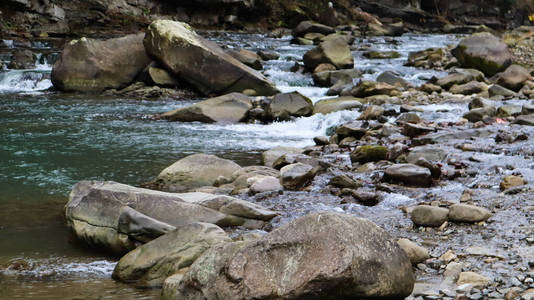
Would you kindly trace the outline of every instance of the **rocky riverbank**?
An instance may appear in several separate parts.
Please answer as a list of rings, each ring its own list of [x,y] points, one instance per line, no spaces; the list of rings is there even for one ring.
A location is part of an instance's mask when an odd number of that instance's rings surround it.
[[[197,154],[181,159],[140,188],[109,182],[81,182],[72,190],[66,211],[67,219],[75,234],[88,244],[123,256],[112,274],[115,279],[145,287],[162,287],[163,299],[204,298],[352,298],[477,299],[531,299],[534,289],[534,245],[532,221],[534,203],[530,197],[534,151],[529,141],[534,133],[531,96],[534,83],[529,65],[505,40],[488,32],[473,33],[449,48],[431,49],[411,53],[406,64],[420,68],[446,70],[449,74],[415,86],[393,71],[382,72],[375,80],[359,79],[364,75],[354,69],[353,42],[359,28],[348,26],[335,27],[304,21],[295,28],[293,43],[314,45],[293,68],[294,72],[311,72],[315,85],[327,87],[329,97],[315,103],[300,93],[280,93],[265,76],[250,67],[263,58],[274,57],[278,54],[241,52],[231,55],[200,37],[184,23],[158,20],[150,26],[145,36],[103,41],[81,40],[70,43],[56,64],[52,78],[58,88],[84,91],[88,88],[100,91],[126,85],[144,71],[156,83],[153,67],[173,80],[185,82],[199,94],[218,96],[156,116],[177,122],[266,123],[346,110],[360,111],[356,119],[328,129],[328,136],[316,136],[315,145],[304,148],[280,147],[263,152],[263,166],[244,166],[211,155]],[[126,79],[115,84],[100,72],[74,74],[88,77],[76,81],[60,72],[64,61],[87,62],[74,54],[76,49],[125,42],[131,39],[140,51],[140,65],[131,72],[120,72]],[[363,55],[370,59],[384,60],[397,58],[396,53],[370,50]],[[533,29],[524,27],[518,30],[525,41]],[[400,28],[389,24],[381,34]],[[127,56],[117,52],[114,64]],[[222,74],[238,78],[228,83]]]

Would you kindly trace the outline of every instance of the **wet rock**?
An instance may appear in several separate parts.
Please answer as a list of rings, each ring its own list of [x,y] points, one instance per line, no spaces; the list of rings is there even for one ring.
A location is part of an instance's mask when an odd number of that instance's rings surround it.
[[[247,181],[249,185],[250,193],[254,194],[268,192],[277,192],[283,190],[282,186],[279,179],[273,176],[264,176],[258,175],[260,176],[255,176],[248,179]]]
[[[447,90],[451,88],[454,85],[460,85],[465,84],[472,81],[484,81],[484,74],[478,70],[472,69],[463,69],[457,68],[447,76],[439,79],[436,84]]]
[[[461,222],[474,223],[484,221],[491,217],[491,212],[484,208],[466,204],[456,204],[449,207],[449,220],[456,222]]]
[[[277,60],[280,56],[277,52],[265,50],[261,50],[256,53],[265,61],[273,60]]]
[[[362,105],[358,98],[346,96],[347,97],[340,97],[331,99],[327,99],[321,100],[315,103],[314,108],[313,114],[327,114],[338,111],[344,110],[348,110],[361,109]]]
[[[190,26],[184,23],[165,20],[157,20],[148,27],[144,42],[146,51],[167,69],[171,71],[181,79],[188,82],[205,95],[214,94],[219,95],[251,89],[255,91],[257,95],[263,95],[268,96],[276,94],[278,91],[271,82],[266,79],[263,75],[248,67],[226,53],[219,46],[206,40],[195,33]]]
[[[363,53],[363,56],[369,59],[392,59],[401,57],[399,53],[395,51],[381,51],[383,52],[377,51],[367,51]]]
[[[415,164],[420,158],[424,158],[426,160],[430,162],[440,162],[445,160],[447,156],[447,155],[446,151],[440,148],[430,148],[426,147],[424,148],[420,148],[412,149],[411,151],[406,158],[406,161],[410,163]]]
[[[484,99],[480,97],[477,97],[473,98],[469,103],[468,108],[471,110],[477,108],[491,108],[495,109],[495,102]]]
[[[370,162],[377,162],[382,160],[386,160],[388,155],[388,150],[386,147],[378,145],[366,145],[357,147],[350,155],[350,158],[353,165],[357,163],[364,164]]]
[[[522,115],[517,117],[514,121],[515,124],[531,126],[534,126],[534,114],[530,114],[526,115]]]
[[[396,121],[398,123],[406,123],[404,122],[415,124],[419,123],[422,121],[418,114],[413,112],[409,112],[407,113],[403,113],[400,115],[399,116]]]
[[[389,84],[393,86],[398,86],[402,87],[406,89],[412,86],[411,85],[411,84],[400,76],[401,75],[393,71],[384,71],[377,77],[376,81],[379,82],[383,82]]]
[[[290,147],[284,147],[280,146],[266,151],[262,153],[262,160],[264,165],[270,167],[272,167],[274,162],[279,158],[284,155],[287,154],[301,154],[304,150],[300,148]]]
[[[242,63],[256,70],[261,70],[263,69],[263,65],[262,60],[260,56],[254,52],[248,50],[242,49],[238,49],[240,50],[231,50],[227,52],[230,55]]]
[[[381,106],[373,105],[369,105],[366,110],[362,112],[362,113],[358,118],[358,120],[375,120],[382,116],[384,114],[384,110]]]
[[[420,90],[429,94],[435,93],[433,92],[439,93],[443,90],[442,89],[440,86],[434,84],[428,83],[424,84],[418,89]]]
[[[473,123],[478,122],[483,120],[487,117],[495,116],[496,112],[495,107],[485,107],[483,108],[476,108],[471,110],[463,115],[463,119],[464,118]]]
[[[8,65],[9,70],[10,69],[31,69],[35,68],[36,57],[34,53],[30,50],[18,50],[14,52],[10,62]]]
[[[260,176],[272,176],[277,178],[281,177],[279,171],[270,167],[264,166],[249,166],[240,169],[234,172],[231,176],[229,180],[234,187],[234,191],[238,191],[242,189],[248,188],[250,185],[248,180],[253,177]]]
[[[371,35],[382,36],[401,36],[404,32],[404,26],[402,22],[397,22],[399,23],[388,24],[388,25],[373,23],[369,23],[368,26],[369,34]]]
[[[450,89],[449,91],[454,94],[459,94],[468,95],[477,94],[488,90],[488,86],[485,83],[476,81],[472,81],[465,84],[459,85],[453,85]]]
[[[67,43],[63,51],[54,65],[51,76],[52,82],[57,89],[64,91],[95,92],[101,92],[107,89],[114,89],[121,88],[129,84],[151,61],[147,54],[143,45],[143,40],[144,34],[137,34],[105,40],[100,40],[84,38]]]
[[[240,93],[232,93],[225,95],[208,99],[197,103],[191,106],[174,110],[161,114],[160,117],[170,121],[191,122],[197,122],[212,123],[216,122],[227,123],[235,123],[245,121],[248,116],[248,112],[252,107],[252,103],[250,98]]]
[[[420,246],[416,243],[409,240],[409,239],[402,238],[397,241],[399,245],[406,253],[410,259],[411,263],[414,265],[416,265],[423,262],[430,257],[428,250],[425,248]]]
[[[472,68],[477,69],[485,73],[486,75],[491,76],[506,69],[512,62],[512,55],[505,43],[490,33],[486,32],[476,33],[462,40],[455,49],[452,50],[452,54],[456,57],[461,66],[467,68]]]
[[[358,84],[351,89],[350,94],[355,97],[363,98],[371,96],[380,95],[386,95],[391,96],[399,94],[399,88],[383,82],[377,82],[361,80]]]
[[[409,66],[422,67],[427,69],[442,68],[450,63],[451,59],[449,57],[450,55],[446,49],[438,48],[427,48],[429,49],[414,52],[410,52],[406,65]]]
[[[368,129],[362,128],[363,123],[357,121],[355,122],[344,123],[336,129],[336,133],[340,139],[343,139],[347,137],[352,137],[356,139],[359,139],[365,135]]]
[[[200,193],[179,194],[162,192],[134,187],[113,182],[81,181],[74,186],[70,194],[65,212],[67,223],[78,237],[89,245],[118,255],[122,255],[135,248],[138,244],[148,242],[173,230],[177,227],[197,222],[211,223],[221,226],[244,226],[248,228],[256,228],[276,216],[276,213],[251,203],[231,197]]]
[[[416,165],[429,169],[431,172],[432,178],[437,180],[438,178],[439,180],[442,174],[442,171],[440,166],[432,163],[426,159],[422,157],[415,162]]]
[[[522,114],[525,115],[534,114],[534,105],[532,104],[527,103],[522,106]]]
[[[137,286],[152,287],[157,287],[161,286],[166,278],[188,267],[203,253],[213,245],[232,241],[222,229],[215,225],[207,223],[193,223],[188,225],[182,226],[159,237],[133,250],[120,259],[118,263],[115,267],[112,275],[113,279],[129,283],[136,283]]]
[[[402,182],[408,185],[424,187],[429,187],[432,183],[432,179],[430,170],[416,165],[410,164],[396,164],[386,169],[384,175],[384,181],[397,181]]]
[[[531,80],[534,78],[530,74],[530,72],[521,66],[515,64],[510,66],[503,72],[496,75],[497,78],[496,83],[504,87],[513,91],[518,92],[522,88],[525,81]]]
[[[284,166],[280,171],[280,180],[285,189],[292,190],[299,190],[308,185],[312,182],[316,174],[316,171],[314,167],[301,163],[296,163],[290,165]]]
[[[172,192],[183,192],[191,190],[198,187],[213,185],[215,181],[219,176],[230,177],[233,173],[242,168],[234,162],[229,160],[223,159],[213,155],[201,154],[194,154],[179,160],[172,165],[163,170],[156,179],[156,183],[161,190]]]
[[[329,145],[330,143],[329,138],[326,136],[318,136],[313,138],[314,142],[317,146],[322,146]]]
[[[346,175],[338,175],[331,178],[328,184],[329,185],[339,188],[357,189],[363,186],[362,185],[361,183]]]
[[[269,104],[269,110],[271,117],[275,120],[288,120],[292,117],[296,117],[309,116],[313,113],[313,104],[311,100],[298,92],[293,92],[291,93],[287,93],[277,94]]]
[[[481,275],[474,272],[461,272],[459,276],[457,283],[458,286],[468,284],[474,287],[475,288],[477,288],[481,289],[487,286],[491,283],[491,279],[487,277]]]
[[[434,206],[424,205],[419,205],[414,208],[411,213],[411,219],[416,225],[421,226],[438,227],[442,225],[448,219],[449,209]]]
[[[369,221],[346,215],[331,213],[323,213],[309,215],[299,218],[265,235],[256,241],[243,244],[231,243],[215,246],[198,259],[184,276],[175,292],[175,299],[198,299],[202,298],[215,299],[225,298],[234,299],[261,299],[265,298],[288,299],[303,299],[313,297],[324,299],[333,298],[339,299],[350,298],[405,298],[412,292],[414,281],[411,264],[406,255],[387,233]],[[284,277],[279,274],[289,274]]]
[[[318,73],[329,71],[333,71],[337,70],[335,66],[331,64],[327,63],[321,63],[323,64],[319,64],[314,70],[313,73],[314,75]],[[318,84],[316,81],[315,84]]]
[[[171,74],[167,71],[163,69],[157,67],[151,66],[149,66],[147,70],[148,75],[150,79],[150,83],[151,83],[158,86],[167,87],[175,87],[180,85],[179,81]]]
[[[513,187],[515,187],[527,184],[527,181],[521,177],[519,176],[512,175],[504,177],[500,184],[500,190],[503,191]]]
[[[513,91],[503,87],[497,84],[494,84],[489,87],[488,92],[490,97],[502,96],[503,97],[515,97],[516,95],[517,94]]]
[[[436,131],[436,129],[435,128],[422,125],[408,123],[404,123],[402,133],[407,136],[411,138],[421,135]]]
[[[357,69],[337,70],[333,70],[325,71],[314,73],[312,77],[315,85],[325,87],[330,87],[336,84],[352,84],[354,78],[361,76],[361,72]],[[320,66],[325,64],[321,64]]]
[[[502,105],[504,106],[500,106],[497,110],[497,116],[503,118],[509,117],[512,116],[516,116],[521,115],[523,106],[513,105]]]
[[[302,37],[307,33],[320,33],[326,35],[330,34],[335,33],[335,31],[332,27],[321,24],[311,21],[302,21],[302,22],[298,24],[298,26],[293,29],[293,36],[298,37]]]
[[[307,52],[304,56],[304,63],[308,69],[314,70],[319,64],[323,63],[327,63],[331,64],[335,66],[339,69],[352,69],[354,66],[354,60],[349,47],[343,38],[339,38],[337,39],[331,39],[323,42],[319,44],[319,46]]]
[[[319,159],[303,154],[284,154],[284,155],[278,158],[273,164],[273,168],[278,170],[284,167],[285,166],[296,163],[303,163],[311,166],[315,168],[318,172],[322,167]]]

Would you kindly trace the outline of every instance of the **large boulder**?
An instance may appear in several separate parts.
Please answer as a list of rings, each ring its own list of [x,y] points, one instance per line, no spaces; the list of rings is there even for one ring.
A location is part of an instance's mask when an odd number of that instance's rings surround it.
[[[231,240],[223,230],[214,224],[204,223],[193,223],[178,228],[131,251],[120,259],[113,272],[112,277],[117,280],[129,283],[136,283],[137,286],[152,287],[160,287],[166,278],[190,266],[196,259],[213,245],[224,242],[230,242]]]
[[[465,68],[472,68],[477,69],[483,72],[488,76],[492,76],[497,73],[505,70],[512,62],[512,55],[507,46],[504,42],[490,33],[486,32],[479,33],[476,33],[462,40],[457,47],[452,50],[452,54],[456,57],[461,66]]]
[[[155,183],[158,188],[165,191],[174,192],[185,192],[204,186],[211,186],[219,176],[223,176],[229,178],[233,173],[241,168],[239,165],[232,161],[220,158],[214,155],[202,154],[194,154],[179,160],[170,166],[164,169],[157,177]]]
[[[125,86],[132,82],[137,75],[146,68],[151,61],[147,54],[143,45],[143,40],[144,34],[137,34],[105,40],[100,40],[84,38],[67,43],[63,51],[54,65],[51,76],[52,82],[57,89],[64,91],[95,92],[101,92],[107,89],[117,89]]]
[[[388,233],[368,220],[335,213],[321,213],[308,215],[297,219],[252,242],[228,243],[214,246],[198,259],[176,284],[166,286],[163,291],[164,299],[402,299],[410,295],[413,289],[415,280],[409,258]]]
[[[313,105],[312,101],[308,97],[304,96],[298,92],[293,92],[289,93],[285,93],[279,94],[274,97],[269,105],[269,110],[271,117],[275,120],[288,120],[292,117],[297,117],[310,116],[313,112]]]
[[[195,121],[209,123],[217,122],[230,123],[236,123],[245,120],[248,116],[248,112],[252,107],[252,103],[250,98],[240,93],[233,93],[205,100],[188,107],[176,109],[162,114],[161,117],[170,121],[195,122]]]
[[[134,187],[114,182],[81,181],[74,186],[70,194],[65,213],[68,224],[79,238],[89,245],[120,255],[132,250],[141,243],[145,243],[173,230],[177,227],[197,222],[202,222],[214,224],[221,226],[244,226],[250,228],[257,228],[266,221],[274,217],[276,213],[249,202],[231,197],[199,193],[187,194],[169,193]]]
[[[530,72],[521,66],[515,64],[508,67],[503,73],[497,74],[497,78],[496,83],[503,87],[511,90],[517,92],[522,88],[525,81],[531,80],[534,78],[530,74]]]
[[[148,53],[154,57],[163,65],[179,77],[194,86],[201,92],[207,95],[212,94],[224,94],[234,92],[242,92],[248,89],[252,89],[259,95],[275,95],[278,91],[270,81],[258,72],[240,62],[228,54],[216,44],[208,41],[196,34],[190,26],[184,23],[166,20],[157,20],[148,27],[144,43]]]
[[[314,70],[319,64],[326,63],[333,65],[338,69],[352,69],[354,65],[354,60],[349,46],[343,38],[336,38],[334,39],[330,39],[323,42],[318,46],[307,52],[304,56],[304,63],[307,68]]]

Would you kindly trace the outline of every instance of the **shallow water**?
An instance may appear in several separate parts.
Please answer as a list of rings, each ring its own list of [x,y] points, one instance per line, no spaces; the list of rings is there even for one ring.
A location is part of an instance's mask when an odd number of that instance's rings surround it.
[[[267,125],[246,124],[230,125],[168,123],[149,119],[149,115],[192,104],[198,98],[180,102],[169,100],[148,101],[58,94],[46,91],[52,85],[49,78],[55,50],[42,43],[33,44],[34,51],[46,53],[35,70],[5,70],[0,73],[0,223],[0,298],[13,299],[33,298],[48,299],[66,298],[79,299],[92,299],[157,298],[158,290],[141,290],[112,281],[110,277],[114,264],[113,259],[83,248],[72,237],[64,224],[63,208],[72,184],[84,179],[109,180],[136,185],[154,178],[164,167],[187,155],[200,152],[211,153],[233,160],[242,165],[259,164],[261,151],[280,145],[302,147],[313,144],[313,137],[325,134],[329,127],[354,119],[360,113],[347,111]],[[313,87],[312,76],[290,73],[288,69],[312,47],[289,45],[290,38],[274,39],[248,34],[208,33],[209,38],[232,47],[244,47],[252,50],[269,49],[281,53],[280,60],[265,62],[265,74],[273,80],[282,91],[287,92],[296,90],[312,98],[314,102],[324,97],[327,89]],[[408,35],[395,39],[399,42],[394,44],[382,38],[355,41],[362,44],[372,44],[377,50],[396,50],[402,54],[402,58],[390,60],[368,60],[355,50],[356,67],[365,73],[364,78],[372,79],[385,70],[396,70],[412,83],[419,84],[426,78],[443,73],[432,71],[425,71],[403,66],[409,51],[445,46],[456,41],[455,36],[421,36]],[[460,106],[436,106],[424,107],[429,118],[450,120],[466,107]],[[393,194],[380,205],[384,208],[393,207],[412,200],[405,196]],[[17,47],[8,41],[0,53],[0,60],[8,62],[10,53]],[[341,210],[325,200],[312,206],[311,210]],[[302,210],[295,205],[295,214],[309,212],[309,208],[302,204]],[[366,212],[358,208],[360,214]]]

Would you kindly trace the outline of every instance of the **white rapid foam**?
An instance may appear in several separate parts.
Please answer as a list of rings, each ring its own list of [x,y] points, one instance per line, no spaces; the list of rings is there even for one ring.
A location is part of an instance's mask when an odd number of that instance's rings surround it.
[[[6,276],[19,276],[35,278],[50,277],[91,278],[109,278],[115,268],[116,262],[113,262],[105,260],[100,260],[89,262],[67,262],[60,258],[53,258],[49,259],[17,259],[13,260],[11,265],[4,269],[1,273]]]
[[[0,93],[32,92],[45,90],[51,87],[52,83],[49,77],[49,72],[46,70],[44,65],[38,65],[37,67],[42,69],[32,70],[11,70],[4,72],[0,72]]]

